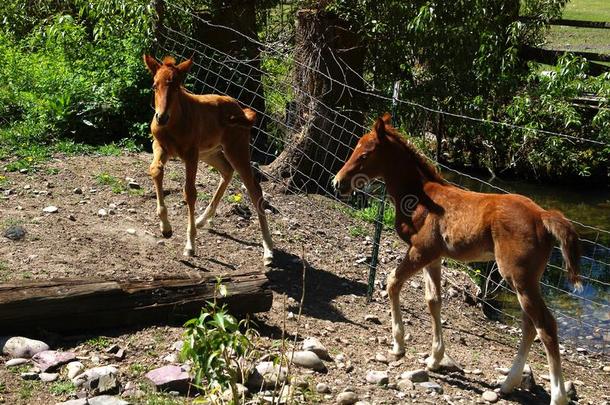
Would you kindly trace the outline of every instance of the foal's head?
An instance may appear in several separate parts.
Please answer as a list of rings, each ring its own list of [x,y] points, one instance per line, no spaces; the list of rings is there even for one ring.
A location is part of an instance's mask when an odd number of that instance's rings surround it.
[[[387,137],[386,125],[390,125],[391,119],[391,115],[387,113],[377,119],[371,131],[361,137],[348,160],[336,175],[332,182],[334,186],[340,193],[349,193],[355,188],[360,188],[370,181],[381,176],[384,162],[384,149],[390,146]]]
[[[159,125],[165,125],[169,120],[173,103],[176,99],[175,95],[180,88],[184,80],[192,65],[192,59],[186,60],[177,65],[173,57],[165,57],[162,62],[157,61],[154,57],[148,55],[144,55],[144,61],[153,78],[153,87],[155,94],[155,119]]]

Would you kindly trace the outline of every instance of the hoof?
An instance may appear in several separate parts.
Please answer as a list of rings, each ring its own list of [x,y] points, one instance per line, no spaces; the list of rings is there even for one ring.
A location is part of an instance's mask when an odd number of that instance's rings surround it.
[[[183,255],[186,257],[193,257],[195,254],[194,249],[184,249]]]
[[[396,352],[393,350],[388,350],[387,352],[388,358],[392,360],[393,361],[397,361],[404,357],[405,355],[405,351],[400,351]]]
[[[430,355],[426,360],[426,368],[428,371],[445,372],[456,372],[463,373],[463,369],[449,356],[445,354],[441,361],[437,361]]]
[[[273,265],[273,256],[266,256],[268,257],[264,257],[263,262],[264,260],[264,266],[268,267]]]
[[[213,221],[210,219],[207,220],[203,219],[201,220],[196,221],[196,228],[211,229],[212,229],[213,225]]]
[[[165,238],[169,238],[173,235],[173,231],[171,229],[169,230],[162,231],[162,236]]]

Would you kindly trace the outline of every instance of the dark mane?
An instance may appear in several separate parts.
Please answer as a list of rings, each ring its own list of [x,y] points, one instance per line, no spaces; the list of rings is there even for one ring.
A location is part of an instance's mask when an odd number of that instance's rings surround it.
[[[405,147],[406,151],[410,154],[414,161],[420,172],[427,180],[437,182],[445,185],[447,182],[441,175],[435,166],[430,162],[428,158],[419,151],[415,146],[399,133],[397,129],[387,123],[385,126],[386,133],[389,134]]]

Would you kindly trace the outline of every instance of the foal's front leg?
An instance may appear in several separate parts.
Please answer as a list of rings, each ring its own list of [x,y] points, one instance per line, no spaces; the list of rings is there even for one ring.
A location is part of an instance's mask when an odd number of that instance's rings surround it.
[[[442,302],[441,293],[441,261],[438,260],[424,267],[423,271],[425,284],[425,296],[430,314],[432,318],[432,339],[431,354],[426,360],[427,369],[432,370],[437,370],[443,368],[451,370],[459,369],[459,367],[452,358],[445,354],[445,350],[442,332],[441,315],[441,306]]]
[[[392,321],[393,348],[388,353],[396,359],[400,358],[405,355],[404,332],[404,325],[402,319],[400,303],[400,292],[405,281],[422,267],[420,257],[415,248],[412,247],[409,252],[393,273],[388,276],[387,285],[387,290],[390,301]],[[415,260],[411,259],[414,257],[418,258]]]
[[[168,219],[167,209],[165,205],[164,198],[163,183],[164,169],[169,157],[166,152],[156,140],[153,143],[153,160],[150,166],[149,172],[152,178],[155,187],[157,202],[157,214],[160,220],[160,229],[164,237],[169,238],[172,234],[172,229]]]
[[[195,205],[197,197],[197,193],[195,183],[197,171],[198,159],[198,154],[193,154],[184,160],[186,171],[186,177],[184,189],[184,195],[188,210],[187,217],[188,222],[187,227],[186,243],[183,255],[189,257],[194,256],[195,252],[194,244],[196,235],[195,208]]]

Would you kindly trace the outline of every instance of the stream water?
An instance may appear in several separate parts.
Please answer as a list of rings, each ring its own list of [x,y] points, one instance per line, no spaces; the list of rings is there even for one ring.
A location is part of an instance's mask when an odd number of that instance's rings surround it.
[[[570,219],[607,232],[576,225],[581,239],[582,256],[580,262],[580,269],[584,287],[581,292],[576,292],[566,279],[561,254],[558,248],[554,249],[548,266],[542,278],[543,290],[547,304],[555,314],[559,327],[560,340],[570,342],[591,352],[610,353],[610,189],[601,188],[594,190],[579,190],[566,186],[546,186],[517,181],[504,181],[495,179],[492,184],[506,190],[528,196],[544,208],[560,210]],[[502,288],[496,293],[494,306],[500,307],[501,312],[496,312],[496,316],[504,322],[515,323],[513,317],[520,320],[520,309],[515,295]],[[447,171],[442,173],[447,179],[473,191],[498,192],[491,187],[462,175]]]

